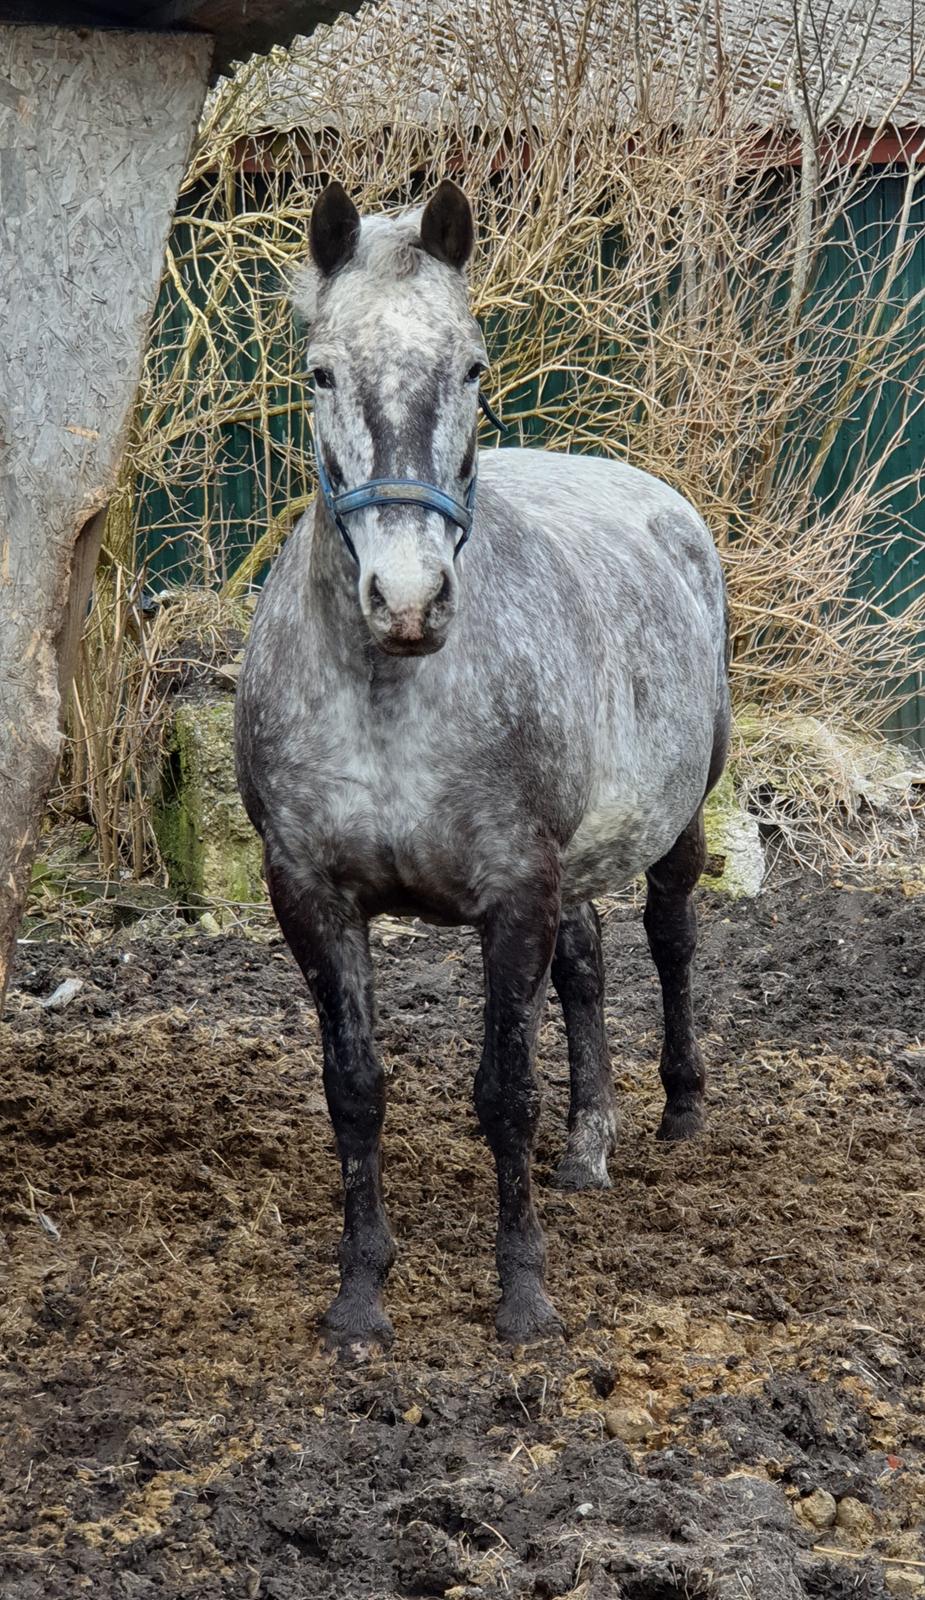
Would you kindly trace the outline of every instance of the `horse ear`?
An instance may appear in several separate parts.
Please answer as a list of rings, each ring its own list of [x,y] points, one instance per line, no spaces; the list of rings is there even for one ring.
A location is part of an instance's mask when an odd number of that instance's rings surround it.
[[[347,262],[355,252],[360,230],[360,215],[343,186],[338,181],[332,181],[325,188],[315,203],[310,218],[309,237],[311,256],[323,276],[330,276]]]
[[[462,270],[471,256],[474,243],[474,227],[472,211],[467,197],[453,181],[444,178],[425,208],[421,220],[421,241],[423,249],[436,259],[457,270]]]

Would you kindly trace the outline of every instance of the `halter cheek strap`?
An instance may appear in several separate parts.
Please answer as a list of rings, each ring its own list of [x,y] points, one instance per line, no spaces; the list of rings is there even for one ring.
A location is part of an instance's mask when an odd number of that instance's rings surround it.
[[[356,565],[360,565],[357,553],[344,519],[352,513],[371,507],[402,505],[417,507],[436,512],[462,530],[454,549],[454,561],[469,538],[472,526],[477,476],[472,477],[464,504],[433,485],[414,479],[373,479],[351,490],[335,493],[323,463],[322,453],[315,444],[316,470],[321,494],[348,551]]]

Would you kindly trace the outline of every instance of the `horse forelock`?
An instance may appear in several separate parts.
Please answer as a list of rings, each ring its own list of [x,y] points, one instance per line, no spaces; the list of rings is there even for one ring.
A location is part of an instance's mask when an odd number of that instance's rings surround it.
[[[365,272],[371,280],[386,283],[416,275],[426,259],[420,244],[420,228],[421,210],[396,217],[374,217],[365,219],[361,226],[359,243],[351,265]]]

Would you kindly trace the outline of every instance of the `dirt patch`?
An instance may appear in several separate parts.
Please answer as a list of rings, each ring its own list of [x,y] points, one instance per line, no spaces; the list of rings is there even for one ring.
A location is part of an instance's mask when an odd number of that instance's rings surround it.
[[[480,1032],[481,960],[469,934],[429,930],[376,940],[382,1049],[390,1074],[386,1187],[400,1252],[388,1299],[399,1342],[391,1358],[359,1372],[342,1371],[318,1353],[313,1326],[335,1285],[339,1190],[312,1011],[284,948],[227,937],[24,947],[0,1040],[3,1489],[0,1588],[5,1600],[60,1600],[84,1593],[121,1600],[360,1600],[501,1595],[626,1600],[881,1596],[925,1576],[925,1160],[922,1143],[925,903],[896,891],[809,887],[801,880],[734,907],[704,899],[698,990],[711,1081],[709,1132],[681,1149],[656,1147],[658,995],[636,906],[617,901],[605,916],[611,1039],[625,1122],[610,1193],[571,1197],[545,1184],[562,1146],[566,1085],[563,1027],[551,1004],[539,1052],[547,1095],[536,1161],[553,1296],[569,1327],[567,1343],[510,1357],[494,1342],[493,1177],[470,1105]],[[649,1414],[645,1436],[629,1447],[607,1434],[607,1414],[624,1403]],[[84,986],[60,1013],[38,1005],[69,974]]]

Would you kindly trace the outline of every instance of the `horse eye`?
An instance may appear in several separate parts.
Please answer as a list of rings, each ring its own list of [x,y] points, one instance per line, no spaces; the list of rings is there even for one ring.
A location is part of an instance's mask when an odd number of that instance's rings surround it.
[[[322,367],[315,367],[312,373],[315,387],[321,389],[334,389],[334,380],[333,375],[329,370]]]
[[[477,362],[471,366],[466,375],[465,381],[470,384],[477,383],[485,368],[481,362]]]

